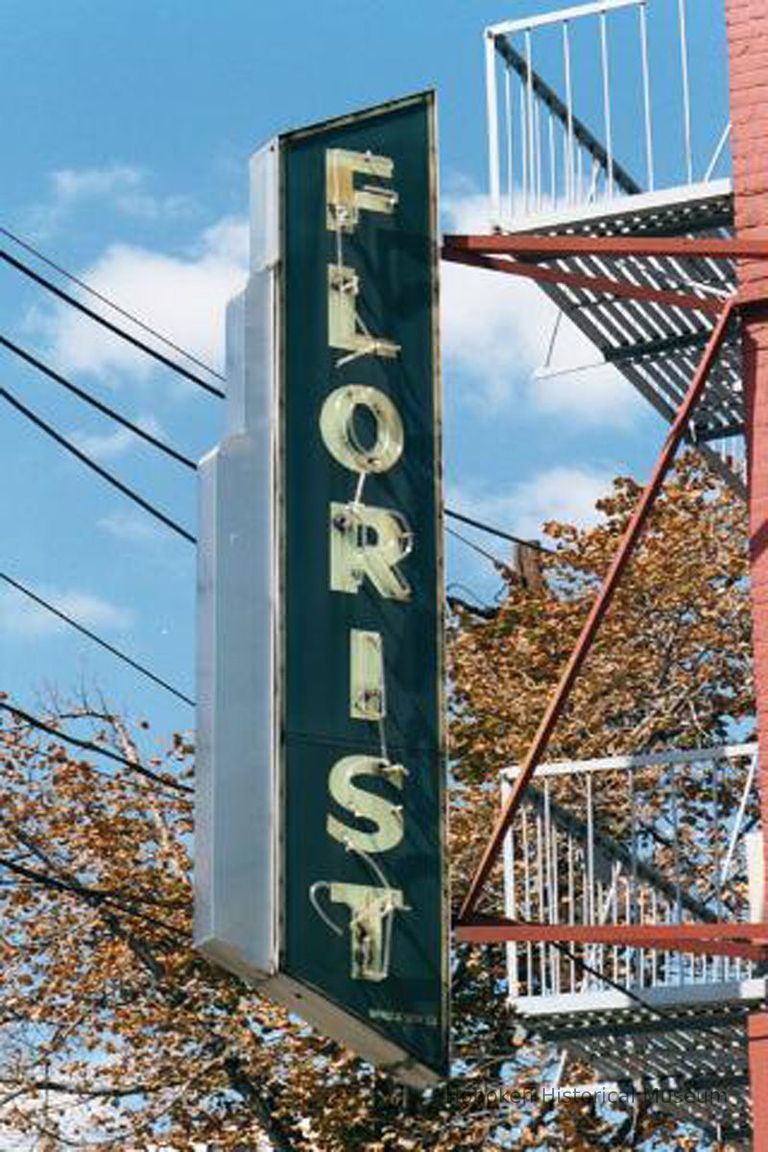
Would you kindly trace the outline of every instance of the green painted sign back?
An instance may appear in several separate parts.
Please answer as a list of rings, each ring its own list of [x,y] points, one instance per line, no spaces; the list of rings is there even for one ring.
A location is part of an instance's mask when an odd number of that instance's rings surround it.
[[[282,445],[284,629],[283,772],[284,792],[282,971],[440,1076],[447,1065],[446,901],[443,859],[444,758],[439,380],[436,347],[436,248],[433,97],[426,94],[286,137],[282,153],[283,273],[283,365]]]

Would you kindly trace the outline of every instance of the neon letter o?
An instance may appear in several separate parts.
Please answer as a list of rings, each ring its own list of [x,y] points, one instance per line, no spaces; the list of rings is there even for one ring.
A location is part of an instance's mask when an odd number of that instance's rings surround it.
[[[392,402],[382,391],[370,386],[350,384],[337,388],[326,399],[321,410],[320,423],[322,438],[329,452],[341,465],[356,473],[380,473],[390,470],[400,458],[404,445],[404,432],[400,415]],[[355,410],[358,406],[367,408],[376,421],[376,439],[369,449],[361,445],[355,434],[353,421]]]

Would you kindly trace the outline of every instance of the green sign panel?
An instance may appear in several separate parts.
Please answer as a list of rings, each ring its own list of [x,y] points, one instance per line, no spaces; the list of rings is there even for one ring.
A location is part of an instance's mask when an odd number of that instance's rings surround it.
[[[417,1083],[447,1072],[447,935],[444,863],[444,758],[439,384],[436,336],[436,205],[433,95],[424,94],[289,135],[280,140],[282,365],[280,431],[282,630],[282,802],[280,971],[328,1011],[306,1013],[364,1054]]]

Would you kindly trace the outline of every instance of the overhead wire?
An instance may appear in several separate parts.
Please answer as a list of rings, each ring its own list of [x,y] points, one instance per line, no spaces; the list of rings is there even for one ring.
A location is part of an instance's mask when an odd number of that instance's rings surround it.
[[[188,705],[195,707],[194,700],[139,662],[92,631],[65,612],[25,585],[4,572],[0,572],[0,579],[50,613],[57,617],[123,662]]]
[[[20,346],[0,335],[0,344],[67,389],[157,448],[193,470],[197,468],[194,462],[78,387]],[[188,705],[195,707],[194,700],[145,666],[69,616],[23,584],[4,573],[0,573],[0,578],[50,613],[57,617],[120,660]],[[0,395],[89,467],[163,522],[194,542],[194,537],[95,462],[85,453],[70,442],[4,389],[0,389]]]
[[[501,560],[492,553],[468,538],[454,529],[446,527],[445,531],[449,535],[463,543],[463,544],[488,560],[500,571],[508,571],[512,565]]]
[[[44,420],[30,408],[24,404],[5,387],[0,387],[0,396],[37,427],[128,498],[180,536],[193,544],[197,543],[195,536],[165,513],[99,464]]]
[[[0,233],[58,274],[75,284],[93,297],[109,307],[144,331],[220,380],[225,381],[225,376],[217,370],[187,350],[122,306],[52,259],[30,243],[9,229],[0,225]]]
[[[191,794],[195,789],[178,781],[168,779],[137,761],[130,760],[109,748],[103,747],[94,742],[74,736],[59,729],[24,710],[0,700],[0,709],[12,715],[33,727],[65,743],[83,750],[92,751],[106,758],[129,768],[137,773],[165,786]]]
[[[194,461],[78,386],[23,347],[0,334],[0,345],[104,415],[126,428],[150,445],[191,470],[198,467]],[[24,404],[6,388],[0,388],[0,396],[62,447],[156,519],[193,544],[197,542],[194,535],[99,464]],[[223,399],[224,393],[172,361],[83,304],[22,262],[0,248],[0,256],[4,261],[48,290],[65,302],[104,326],[142,351],[219,397]],[[189,359],[222,379],[214,370],[115,303],[8,229],[0,226],[0,232],[58,273],[70,280]],[[106,649],[187,703],[193,705],[194,701],[124,653],[73,621],[22,586],[16,586]],[[552,550],[447,507],[444,515],[495,536],[548,554]],[[448,526],[446,532],[493,563],[498,571],[510,566],[493,554]]]
[[[446,516],[461,522],[502,539],[525,546],[546,554],[555,554],[555,550],[547,547],[535,541],[528,540],[486,523],[446,507],[445,512]]]
[[[0,334],[0,345],[8,350],[91,406],[131,431],[146,442],[191,470],[197,470],[196,462],[166,443],[77,385],[21,346]],[[530,541],[446,507],[445,516],[468,524],[496,537],[548,554],[554,554],[552,550],[536,542]],[[500,560],[482,549],[454,530],[447,528],[447,532],[480,552],[495,563],[502,564]]]
[[[66,303],[122,339],[209,393],[219,398],[223,398],[225,394],[222,389],[218,388],[124,329],[62,289],[26,264],[13,256],[4,249],[0,249],[0,259]]]
[[[44,288],[137,348],[221,399],[225,398],[225,392],[200,378],[100,315],[4,250],[0,249],[0,258]],[[0,226],[0,232],[52,268],[187,358],[224,381],[225,377],[201,361],[181,346],[174,343],[80,279],[5,227]],[[530,541],[450,508],[445,507],[445,515],[503,539],[528,546],[543,552],[553,552],[538,542]],[[84,392],[37,362],[36,366],[85,400]],[[101,410],[123,423],[117,414],[107,412],[105,405]],[[19,350],[16,354],[23,355],[33,364],[34,359]],[[5,346],[11,348],[10,341],[3,340]]]
[[[81,313],[165,366],[218,398],[225,398],[224,391],[209,383],[98,313],[1,248],[0,256],[6,263]],[[220,380],[226,381],[222,374],[50,258],[7,228],[0,226],[0,233],[50,268],[177,353]],[[27,351],[0,334],[0,344],[62,386],[160,451],[194,471],[197,464],[74,384]],[[0,388],[0,396],[66,449],[145,510],[192,543],[197,543],[194,536],[99,465],[24,405],[5,388]],[[0,573],[0,578],[150,680],[191,706],[195,704],[194,700],[5,573]],[[78,748],[91,751],[124,765],[156,782],[188,792],[193,790],[182,784],[168,780],[141,765],[95,743],[66,734],[25,711],[0,701],[0,708],[42,731]],[[551,555],[555,551],[445,506],[446,516],[494,536]],[[509,565],[484,548],[452,528],[446,526],[446,532],[493,563],[498,570],[508,569]],[[600,977],[609,986],[619,987],[603,974],[598,973],[561,943],[555,943],[556,950],[576,963],[584,971]],[[659,1015],[659,1010],[622,986],[621,990],[633,1001]]]
[[[111,407],[76,385],[66,377],[53,369],[27,350],[0,334],[0,345],[11,352],[92,407],[121,425],[163,453],[192,470],[196,470],[197,463],[137,424],[128,419]]]

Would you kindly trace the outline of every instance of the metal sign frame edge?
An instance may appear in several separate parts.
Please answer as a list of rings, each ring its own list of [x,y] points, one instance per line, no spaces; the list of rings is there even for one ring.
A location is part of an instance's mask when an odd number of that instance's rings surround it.
[[[406,1084],[421,1089],[437,1086],[442,1077],[362,1020],[280,970],[283,927],[284,768],[281,738],[284,673],[284,486],[282,474],[284,340],[282,174],[284,149],[291,141],[428,100],[433,304],[432,315],[434,428],[436,443],[436,548],[438,580],[440,742],[443,765],[446,757],[442,505],[442,411],[439,342],[439,243],[436,97],[429,89],[275,136],[250,157],[250,264],[248,285],[227,308],[227,431],[221,442],[200,463],[198,594],[198,732],[196,804],[195,947],[210,960],[223,965],[267,995]],[[258,614],[246,614],[244,628],[229,608],[231,593],[237,590],[238,551],[230,546],[234,536],[254,580]],[[444,1041],[449,1050],[449,897],[446,850],[440,862],[443,899],[442,957]],[[257,652],[269,640],[268,678],[272,708],[258,721],[251,691],[266,688],[264,662]],[[217,674],[220,645],[235,653],[242,674],[223,686]],[[228,487],[247,477],[254,483],[255,508],[225,499]],[[242,918],[243,890],[237,878],[263,876],[265,883],[249,886],[250,917]],[[440,780],[440,842],[446,844],[446,770]],[[238,764],[237,775],[224,777],[217,767],[225,758]],[[239,837],[230,831],[248,822],[263,834]],[[249,386],[250,377],[260,377],[260,387]]]

